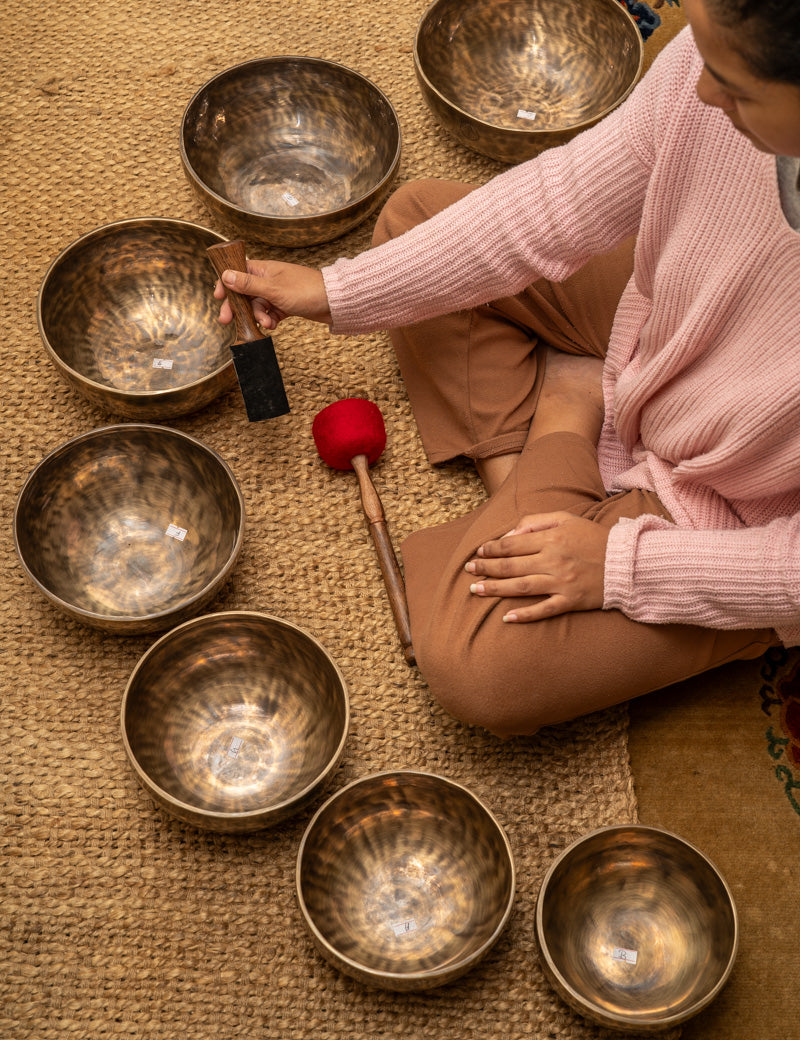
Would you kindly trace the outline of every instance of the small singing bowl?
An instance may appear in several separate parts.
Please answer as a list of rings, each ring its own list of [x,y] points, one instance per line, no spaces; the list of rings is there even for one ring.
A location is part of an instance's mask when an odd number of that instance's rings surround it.
[[[508,838],[491,812],[466,788],[439,776],[413,771],[392,771],[357,780],[333,795],[316,813],[302,839],[297,860],[297,893],[303,919],[319,952],[336,968],[365,984],[396,991],[426,990],[450,982],[474,967],[496,942],[510,917],[515,887],[515,870]]]
[[[461,144],[500,162],[517,163],[565,141],[602,118],[625,99],[641,74],[644,52],[642,37],[633,19],[619,0],[586,0],[579,4],[561,4],[548,0],[435,0],[419,22],[414,43],[414,65],[421,94],[437,120]]]
[[[191,99],[183,115],[180,134],[180,151],[184,172],[193,189],[212,214],[232,224],[245,239],[291,247],[319,244],[340,236],[365,220],[384,201],[397,174],[401,150],[401,136],[397,114],[387,98],[370,80],[343,65],[327,60],[297,56],[279,56],[252,60],[225,70],[206,83]]]
[[[72,439],[46,456],[29,475],[17,499],[13,522],[16,549],[27,577],[51,603],[74,619],[109,632],[127,635],[152,632],[180,623],[196,613],[213,598],[230,575],[243,543],[245,512],[242,494],[230,468],[218,454],[189,435],[166,427],[134,423],[96,429]]]
[[[231,833],[251,831],[276,824],[306,806],[328,782],[342,754],[349,728],[349,699],[344,678],[325,648],[304,629],[264,613],[238,611],[196,617],[161,637],[141,658],[130,677],[123,697],[121,713],[122,742],[139,781],[155,802],[180,820],[205,829]]]
[[[536,912],[536,932],[545,973],[564,1000],[585,1017],[604,1027],[640,1033],[657,1032],[676,1026],[699,1012],[716,997],[732,970],[738,943],[738,921],[732,894],[718,870],[698,849],[674,834],[641,824],[601,828],[579,839],[560,854],[548,870],[539,893]]]
[[[111,414],[146,422],[167,419],[202,409],[237,383],[230,350],[233,328],[220,325],[213,293],[214,276],[205,249],[224,240],[212,230],[178,220],[152,218],[120,221],[93,230],[68,246],[51,264],[41,284],[37,304],[38,325],[46,353],[62,378],[91,402]]]

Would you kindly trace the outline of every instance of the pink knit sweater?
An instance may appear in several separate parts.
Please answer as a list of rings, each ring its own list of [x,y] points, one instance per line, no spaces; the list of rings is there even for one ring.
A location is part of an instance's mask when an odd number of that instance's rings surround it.
[[[404,325],[515,293],[539,276],[560,281],[588,259],[638,232],[634,274],[620,302],[604,372],[606,418],[598,449],[603,480],[610,491],[639,487],[656,491],[675,523],[651,515],[619,522],[611,531],[606,557],[604,605],[647,623],[682,622],[718,628],[775,628],[786,646],[800,643],[800,234],[791,228],[781,210],[774,157],[757,151],[718,110],[701,105],[694,90],[702,63],[687,29],[668,46],[623,106],[568,144],[507,171],[419,228],[356,258],[340,260],[323,271],[336,332],[352,334]]]

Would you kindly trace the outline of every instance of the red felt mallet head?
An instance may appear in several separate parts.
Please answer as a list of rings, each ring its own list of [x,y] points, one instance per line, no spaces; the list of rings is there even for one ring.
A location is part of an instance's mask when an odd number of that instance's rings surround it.
[[[386,432],[383,417],[378,407],[371,401],[361,398],[347,398],[332,403],[317,414],[312,423],[312,433],[319,455],[327,465],[340,470],[353,470],[352,459],[359,455],[366,455],[369,465],[375,464],[386,446]]]
[[[379,495],[372,481],[369,468],[381,456],[386,444],[386,430],[381,412],[373,402],[361,398],[346,398],[333,403],[318,413],[312,422],[312,434],[320,456],[327,465],[335,469],[355,471],[361,492],[361,503],[378,557],[406,662],[415,664],[403,575],[393,548]]]

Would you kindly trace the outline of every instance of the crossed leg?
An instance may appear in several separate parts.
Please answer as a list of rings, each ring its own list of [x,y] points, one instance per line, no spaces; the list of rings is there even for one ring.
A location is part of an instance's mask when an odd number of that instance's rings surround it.
[[[524,600],[476,597],[469,592],[470,577],[463,569],[479,545],[512,529],[522,515],[565,509],[610,527],[624,517],[665,513],[656,495],[640,489],[608,497],[598,471],[596,444],[602,417],[600,374],[617,305],[632,268],[633,243],[629,241],[558,285],[539,281],[519,295],[391,332],[392,340],[427,455],[433,464],[462,455],[473,459],[489,493],[488,501],[467,516],[412,534],[402,546],[413,641],[418,663],[434,697],[454,716],[502,735],[524,734],[634,697],[732,660],[758,656],[775,641],[771,630],[724,632],[684,625],[643,625],[612,609],[575,612],[527,624],[505,624],[501,618]],[[396,236],[471,190],[434,180],[404,186],[387,204],[376,226],[376,243]]]
[[[544,370],[537,405],[529,428],[528,441],[553,432],[572,432],[594,443],[598,440],[604,416],[601,382],[602,374],[602,360],[593,357],[567,354],[548,347],[545,352],[540,352],[539,364]],[[520,452],[513,452],[476,460],[476,469],[489,495],[493,495],[512,473],[518,461]]]

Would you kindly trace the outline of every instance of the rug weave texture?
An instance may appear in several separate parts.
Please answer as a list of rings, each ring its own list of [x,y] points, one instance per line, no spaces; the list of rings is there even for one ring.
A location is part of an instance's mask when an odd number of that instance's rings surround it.
[[[127,677],[154,637],[118,638],[81,626],[57,612],[28,584],[16,559],[11,530],[15,499],[27,475],[45,454],[70,438],[115,421],[61,382],[42,349],[34,313],[39,284],[52,259],[75,238],[109,221],[148,216],[187,219],[233,236],[196,201],[179,167],[178,132],[182,111],[198,87],[223,68],[258,56],[291,53],[336,59],[374,80],[398,110],[405,142],[399,182],[431,174],[479,183],[501,168],[458,147],[440,130],[418,95],[412,64],[413,34],[425,4],[417,0],[316,0],[301,4],[271,0],[85,0],[40,0],[15,4],[4,13],[4,73],[0,92],[0,213],[4,235],[2,407],[2,679],[0,890],[0,1037],[35,1040],[75,1037],[219,1038],[480,1037],[590,1038],[605,1035],[569,1011],[545,984],[533,935],[534,900],[545,869],[565,844],[593,827],[636,819],[626,742],[627,714],[620,708],[510,744],[458,724],[433,704],[421,676],[403,660],[352,474],[332,472],[316,457],[310,424],[317,411],[338,398],[356,395],[374,399],[385,416],[389,445],[373,473],[396,542],[421,525],[437,523],[474,507],[483,495],[473,471],[465,465],[434,470],[426,463],[387,337],[335,338],[320,326],[288,320],[275,335],[292,413],[264,424],[248,424],[238,390],[172,425],[197,437],[227,459],[242,488],[249,517],[244,550],[230,582],[209,609],[259,609],[304,626],[330,650],[349,683],[353,726],[333,787],[372,772],[397,767],[429,770],[461,781],[489,804],[509,834],[518,870],[518,893],[510,925],[487,959],[460,982],[424,996],[384,994],[354,983],[321,961],[305,933],[294,895],[294,867],[299,840],[313,808],[276,829],[234,839],[185,827],[161,812],[138,786],[119,740],[119,707]],[[372,221],[328,246],[271,254],[318,265],[361,250],[369,241]]]

